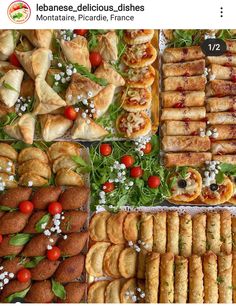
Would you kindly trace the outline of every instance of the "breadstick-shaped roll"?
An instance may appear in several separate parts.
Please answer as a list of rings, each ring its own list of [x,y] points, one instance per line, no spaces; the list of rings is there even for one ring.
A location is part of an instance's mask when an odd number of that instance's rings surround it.
[[[210,250],[216,254],[219,254],[220,252],[222,241],[221,243],[220,230],[220,225],[221,227],[220,220],[220,213],[210,212],[208,213],[207,214],[207,228],[206,232],[207,240],[207,249]]]
[[[180,255],[187,257],[188,257],[191,255],[192,251],[192,220],[191,215],[186,213],[186,214],[180,216],[179,218],[180,222],[179,237],[179,251]]]
[[[148,303],[158,303],[158,299],[159,281],[159,276],[160,258],[160,254],[153,252],[146,255],[146,262],[145,283],[145,302]]]
[[[176,256],[175,259],[175,279],[174,284],[175,282],[174,289],[174,302],[177,303],[185,303],[187,302],[188,292],[188,259],[184,257],[180,256]]]
[[[167,241],[166,232],[166,212],[158,212],[153,215],[153,251],[162,254],[166,252],[166,239]]]
[[[233,259],[232,257],[233,265],[232,278],[232,282],[233,298],[233,303],[236,303],[236,252],[233,252]]]
[[[218,278],[219,298],[219,303],[232,303],[232,254],[228,255],[219,255],[218,258]]]
[[[166,253],[161,255],[160,274],[160,296],[159,303],[173,303],[174,301],[174,254],[172,253]]]
[[[146,254],[151,251],[152,251],[153,243],[153,217],[151,214],[147,213],[142,213],[140,219],[140,229],[139,238],[140,250],[138,258],[138,268],[137,277],[141,279],[145,279],[145,262]]]
[[[196,215],[195,215],[192,220],[193,241],[193,245],[192,248],[193,254],[200,255],[204,254],[206,251],[206,214],[204,213],[200,213]]]
[[[204,282],[204,303],[218,303],[218,294],[217,273],[217,257],[213,252],[209,252],[203,255],[203,262]]]
[[[189,259],[189,303],[203,303],[204,290],[203,287],[203,274],[201,257],[196,255],[192,255]]]
[[[167,213],[167,252],[171,252],[178,256],[179,253],[179,217],[178,212],[174,211],[171,211]]]
[[[228,211],[222,211],[220,215],[221,223],[221,228],[220,226],[221,232],[221,239],[222,243],[221,248],[221,252],[225,254],[231,254],[232,250],[232,241],[231,222],[231,213]]]
[[[236,251],[236,217],[234,216],[233,216],[231,221],[232,223],[232,245],[233,251]]]

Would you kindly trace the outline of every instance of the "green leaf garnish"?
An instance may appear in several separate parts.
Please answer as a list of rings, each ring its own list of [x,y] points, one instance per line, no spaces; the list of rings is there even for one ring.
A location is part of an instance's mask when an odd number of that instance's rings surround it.
[[[38,256],[31,258],[31,259],[30,261],[25,263],[24,266],[26,268],[33,268],[37,266],[39,262],[43,260],[45,257],[46,256]]]
[[[12,294],[5,299],[6,302],[11,303],[14,299],[18,298],[22,298],[23,299],[26,295],[30,289],[30,287],[27,288],[19,292],[16,292]]]
[[[98,45],[98,36],[102,34],[105,34],[106,32],[106,30],[89,30],[88,33],[87,37],[88,43],[88,47],[90,51],[93,51]]]
[[[47,214],[46,214],[37,222],[35,226],[35,230],[39,233],[41,233],[45,230],[42,227],[43,224],[46,224],[47,225],[51,217],[49,213]]]
[[[105,79],[96,77],[93,73],[90,72],[87,68],[82,65],[77,64],[73,64],[74,67],[76,68],[77,72],[93,81],[102,86],[104,86],[108,85],[108,81]]]
[[[15,246],[22,246],[29,242],[32,236],[31,234],[24,233],[20,233],[18,234],[12,235],[10,239],[9,244]]]
[[[198,30],[173,30],[173,38],[167,43],[168,47],[187,47],[196,45],[200,45],[201,41],[205,38],[203,37],[204,31]]]
[[[56,281],[52,279],[52,290],[55,295],[56,296],[63,300],[66,298],[66,291],[63,285],[58,282],[56,282]]]
[[[0,211],[4,211],[9,212],[15,211],[18,209],[16,208],[9,207],[1,205],[0,206]]]
[[[2,84],[3,87],[9,90],[15,91],[15,92],[19,93],[15,88],[8,83],[5,82],[5,80]]]
[[[78,163],[78,167],[76,168],[76,172],[79,173],[89,173],[91,170],[91,166],[85,161],[84,160],[84,159],[79,156],[75,155],[77,156],[72,156],[71,158],[77,165]]]

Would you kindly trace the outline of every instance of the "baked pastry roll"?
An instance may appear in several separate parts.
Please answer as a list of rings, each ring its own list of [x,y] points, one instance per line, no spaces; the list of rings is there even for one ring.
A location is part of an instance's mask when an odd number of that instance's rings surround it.
[[[91,64],[89,58],[89,52],[87,43],[87,39],[85,37],[78,35],[78,36],[70,41],[61,40],[60,44],[64,55],[65,55],[66,59],[73,64],[77,64],[81,65],[85,67],[89,70],[91,70]]]
[[[164,212],[158,212],[154,214],[153,215],[153,251],[158,253],[162,254],[166,252],[166,243],[167,239],[166,230],[166,212],[162,211]]]
[[[134,303],[136,301],[136,297],[135,299],[133,298],[136,294],[137,286],[137,282],[135,278],[130,278],[132,279],[128,279],[123,285],[120,292],[120,297],[121,303],[125,304],[128,303]],[[130,292],[134,294],[127,295],[127,292]]]
[[[204,213],[201,213],[194,215],[192,219],[192,232],[198,234],[192,236],[192,253],[198,255],[203,255],[206,251],[206,214]]]
[[[21,164],[27,161],[34,159],[40,160],[42,163],[46,163],[46,165],[49,161],[46,153],[40,149],[36,147],[29,147],[21,150],[18,156],[18,163]]]
[[[221,247],[221,252],[224,254],[231,254],[232,250],[232,241],[231,224],[232,226],[231,218],[231,214],[230,212],[225,210],[220,213],[220,233],[222,242]]]
[[[174,303],[184,304],[187,303],[188,295],[188,259],[184,257],[180,256],[176,256],[175,259],[174,266],[175,264],[174,275]]]
[[[236,254],[235,251],[232,255],[232,266],[233,264],[232,271],[232,288],[235,288],[236,286]],[[236,290],[233,289],[233,303],[235,303],[236,301]]]
[[[164,151],[167,152],[176,152],[181,151],[186,152],[190,151],[191,152],[207,151],[211,148],[211,143],[209,137],[193,136],[164,136],[162,140],[162,146]]]
[[[15,172],[15,167],[11,159],[10,159],[6,157],[0,156],[0,172],[5,172],[10,174],[14,174]]]
[[[179,216],[179,252],[181,256],[189,257],[192,253],[192,219],[190,214],[186,213],[184,214]]]
[[[225,97],[212,97],[207,99],[206,103],[206,107],[208,112],[224,112],[236,110],[236,99],[233,95],[232,97],[228,96]]]
[[[226,125],[216,124],[218,125],[213,125],[211,126],[211,130],[216,130],[218,134],[217,137],[217,141],[222,140],[232,139],[236,139],[236,125]]]
[[[13,176],[12,178],[12,175],[7,173],[1,172],[3,173],[0,173],[1,182],[5,184],[5,188],[16,188],[18,186],[17,182]]]
[[[39,119],[41,127],[41,132],[43,140],[48,142],[52,141],[57,138],[61,137],[72,127],[73,123],[74,122],[70,120],[61,115],[56,115],[44,114],[46,115],[41,115]]]
[[[136,112],[138,113],[130,112],[124,112],[117,118],[116,123],[116,127],[118,132],[125,137],[132,138],[130,139],[139,137],[144,136],[151,132],[151,120],[148,115],[144,112]]]
[[[79,139],[92,140],[96,140],[100,139],[104,137],[108,134],[107,130],[97,123],[91,119],[89,119],[83,118],[81,113],[78,113],[77,119],[74,122],[74,124],[71,130],[71,135],[72,139]]]
[[[19,140],[21,140],[28,144],[32,144],[33,143],[35,127],[35,122],[36,122],[35,118],[32,114],[28,113],[26,113],[17,119],[12,125],[8,125],[4,126],[4,131],[10,136]]]
[[[174,301],[174,254],[172,253],[166,253],[161,255],[160,270],[160,294],[159,303],[173,303]]]
[[[8,158],[14,161],[16,161],[18,156],[18,154],[16,150],[10,145],[6,143],[2,142],[0,142],[0,151],[1,156]]]
[[[51,177],[51,170],[49,166],[45,163],[44,163],[37,159],[34,159],[26,161],[18,166],[18,173],[20,176],[24,174],[24,173],[31,172],[38,175],[48,179]]]
[[[204,91],[205,89],[205,85],[207,81],[205,76],[201,75],[202,76],[193,76],[187,77],[183,76],[177,77],[167,77],[163,82],[165,92],[166,91]]]
[[[234,164],[235,166],[236,162],[236,155],[230,155],[226,154],[228,155],[213,155],[212,158],[214,161],[218,161],[222,163],[227,163]]]
[[[208,120],[210,124],[236,124],[236,117],[233,112],[221,112],[217,113],[209,113],[207,116]]]
[[[3,75],[0,79],[0,101],[4,103],[8,108],[14,106],[19,96],[24,73],[22,70],[14,69],[15,70],[10,70]]]
[[[215,212],[208,212],[207,215],[207,226],[206,230],[207,242],[207,248],[213,252],[213,253],[218,254],[220,253],[222,241],[221,240],[221,229],[220,214]]]
[[[83,177],[79,174],[69,169],[67,169],[63,168],[59,170],[56,175],[55,182],[57,186],[84,186],[84,181]]]
[[[206,128],[206,124],[205,122],[197,121],[192,121],[188,122],[182,121],[165,121],[162,125],[162,131],[163,135],[172,136],[190,136],[198,135],[200,134],[200,130],[204,130],[204,132]]]
[[[95,282],[89,287],[88,292],[87,302],[90,303],[96,303],[103,304],[105,301],[105,295],[106,289],[109,283],[109,280],[101,280],[96,282]]]
[[[214,304],[218,303],[218,295],[217,274],[217,257],[213,252],[209,252],[203,255],[203,263],[204,283],[204,303],[214,303]]]
[[[126,71],[127,75],[126,80],[126,85],[130,87],[141,88],[146,88],[150,87],[153,83],[155,79],[155,75],[156,73],[154,68],[150,65],[150,66],[135,69],[133,68],[127,68]]]
[[[234,216],[232,216],[232,247],[234,253],[236,250],[236,217]]]
[[[16,50],[16,55],[19,61],[29,75],[34,81],[36,77],[40,75],[44,80],[51,64],[52,52],[51,50],[44,48],[40,48],[38,49],[37,49],[25,52],[21,52]]]
[[[3,61],[7,60],[10,55],[14,52],[15,46],[14,35],[13,30],[0,30],[0,60]]]
[[[99,35],[97,39],[98,41],[97,48],[96,46],[95,51],[98,51],[106,62],[115,61],[118,59],[118,48],[117,50],[118,39],[115,31],[110,31],[105,34]]]
[[[183,120],[187,119],[188,121],[191,120],[200,120],[206,117],[206,111],[205,107],[187,107],[183,108],[166,108],[162,110],[161,120],[163,121],[170,120]]]
[[[138,29],[136,30],[125,30],[124,34],[124,38],[125,42],[129,45],[133,45],[146,43],[152,40],[152,39],[154,35],[154,30],[142,29]]]
[[[107,234],[109,238],[110,241],[115,244],[123,244],[126,242],[124,237],[123,228],[124,221],[127,215],[127,212],[123,211],[121,211],[119,212],[111,215],[107,221]]]
[[[232,254],[228,254],[230,255],[219,255],[218,258],[218,279],[220,279],[220,281],[218,285],[219,295],[219,303],[232,303]]]
[[[56,142],[51,145],[48,150],[48,154],[51,161],[53,161],[60,157],[64,155],[74,156],[75,155],[81,155],[82,147],[80,144],[76,143],[75,143],[64,141],[60,142]]]
[[[234,75],[236,75],[236,67],[228,67],[220,65],[214,64],[213,64],[209,66],[209,75],[210,79],[215,78],[213,79],[224,80],[231,80]]]
[[[79,166],[72,160],[71,156],[67,155],[65,155],[56,159],[53,163],[52,169],[54,173],[57,173],[60,169],[64,169],[77,170],[75,169]]]
[[[225,42],[227,47],[227,51],[230,53],[236,53],[236,45],[235,40],[231,39],[229,39],[225,40]]]
[[[178,255],[179,253],[179,216],[177,212],[175,211],[169,211],[167,214],[167,246],[166,248],[167,252],[170,252],[174,254],[174,255]]]
[[[121,102],[122,108],[129,112],[138,112],[148,110],[151,106],[152,98],[152,94],[150,90],[146,88],[127,88],[126,91],[125,89],[121,98]]]
[[[204,54],[202,51],[200,46],[191,46],[191,47],[171,48],[166,48],[163,53],[163,61],[166,63],[175,63],[180,62],[191,61],[195,60],[202,59],[206,56]]]
[[[222,80],[213,80],[208,83],[206,87],[206,95],[207,97],[214,96],[222,97],[225,96],[232,96],[236,95],[236,83],[230,81]]]
[[[72,75],[70,84],[67,89],[66,92],[66,101],[67,105],[72,105],[82,101],[85,99],[92,98],[98,94],[102,89],[103,87],[96,83],[90,79],[78,73],[76,73]],[[88,95],[89,92],[89,97]]]
[[[131,45],[127,47],[124,54],[122,58],[125,65],[126,65],[133,68],[139,68],[144,67],[150,65],[155,61],[157,56],[157,52],[156,50],[150,42],[147,43],[135,45]]]
[[[119,259],[124,249],[124,245],[110,245],[106,251],[105,254],[103,261],[103,266],[104,274],[108,276],[109,277],[116,278],[120,278],[121,276],[119,265],[120,263],[120,259]],[[123,260],[122,259],[122,264],[125,264]],[[130,268],[130,267],[131,266],[127,267]]]
[[[220,141],[214,141],[211,146],[211,150],[213,154],[236,154],[236,140],[222,140]]]
[[[189,152],[185,153],[166,153],[164,156],[164,163],[166,167],[182,166],[186,166],[199,167],[205,164],[205,162],[211,160],[212,156],[212,154],[207,152]]]
[[[182,106],[181,107],[203,106],[205,102],[205,92],[203,91],[189,91],[183,92],[173,91],[169,91],[167,92],[163,92],[161,93],[162,99],[163,108],[169,108]]]
[[[48,184],[48,180],[40,176],[33,172],[29,171],[20,176],[19,181],[19,185],[23,186],[36,187],[41,187],[47,184]]]
[[[97,213],[93,215],[90,221],[89,227],[89,231],[90,237],[93,241],[109,241],[109,239],[107,233],[107,222],[108,218],[112,215],[108,212],[106,211],[98,213]]]
[[[118,260],[118,266],[120,274],[121,277],[126,278],[136,277],[137,264],[138,258],[138,254],[134,248],[126,247],[128,248],[124,248],[120,253]],[[113,259],[114,261],[114,256]]]
[[[49,49],[50,47],[53,35],[53,30],[20,30],[21,34],[22,34],[27,37],[27,38],[35,47],[40,48],[45,48]]]
[[[106,79],[109,84],[112,84],[116,86],[116,87],[123,86],[125,85],[125,81],[121,75],[109,64],[107,62],[103,61],[95,71],[95,73],[94,73],[96,77]]]
[[[132,212],[128,213],[124,221],[123,230],[125,239],[128,241],[136,242],[138,239],[138,231],[140,216],[140,214],[136,212]]]
[[[160,254],[152,252],[152,253],[147,254],[146,259],[146,263],[145,284],[145,302],[148,303],[154,304],[158,303],[159,276],[160,258]]]
[[[111,281],[108,285],[107,285],[105,293],[105,303],[121,303],[120,298],[120,293],[123,283],[124,285],[125,280],[119,279]]]
[[[225,177],[223,182],[220,184],[212,184],[209,186],[204,186],[199,197],[200,201],[206,204],[214,205],[226,203],[232,196],[233,194],[233,185],[229,178]]]
[[[224,66],[230,66],[228,67],[236,66],[236,56],[234,55],[223,55],[219,56],[208,56],[207,59],[207,63],[212,64],[216,64]]]
[[[200,75],[204,74],[205,68],[205,60],[201,59],[203,60],[197,60],[188,62],[180,63],[169,63],[163,64],[162,68],[164,77],[179,76],[189,76]]]
[[[203,303],[204,299],[204,295],[203,276],[204,278],[203,271],[201,257],[200,257],[196,255],[192,255],[189,259],[189,303]]]
[[[104,88],[94,97],[92,101],[93,101],[94,107],[96,111],[93,116],[95,118],[99,118],[106,113],[112,103],[116,87],[112,84],[109,84]]]

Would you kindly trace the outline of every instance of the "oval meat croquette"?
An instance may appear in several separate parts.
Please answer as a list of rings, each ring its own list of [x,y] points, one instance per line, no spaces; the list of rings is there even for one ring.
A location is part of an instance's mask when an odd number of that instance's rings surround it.
[[[51,281],[47,280],[43,280],[45,281],[40,281],[33,283],[31,287],[24,300],[25,302],[32,303],[51,303],[54,298],[54,293],[52,292],[52,288]]]
[[[59,299],[58,302],[61,303],[80,303],[84,295],[86,288],[86,283],[72,282],[74,283],[69,283],[65,285],[66,295],[66,299],[62,300]]]
[[[21,255],[28,257],[40,256],[44,256],[45,255],[47,250],[47,246],[50,244],[52,246],[56,244],[58,237],[57,235],[46,236],[43,234],[38,234],[31,239],[25,247]],[[53,239],[53,242],[50,242],[49,239]]]
[[[80,231],[80,230],[83,226],[86,220],[88,215],[87,212],[81,211],[66,211],[64,214],[65,219],[62,220],[61,223],[60,227],[62,231],[62,233],[71,233]]]
[[[40,221],[41,218],[49,212],[42,210],[39,211],[35,211],[30,217],[27,224],[26,225],[23,231],[25,233],[35,234],[38,233],[35,228],[36,225],[38,221]],[[46,227],[46,229],[50,227],[52,224],[51,220]]]
[[[29,200],[30,196],[31,196],[32,190],[31,188],[23,187],[18,187],[16,188],[8,189],[7,191],[0,195],[0,204],[1,206],[5,206],[13,208],[17,208],[20,202],[24,201]]]
[[[31,201],[33,202],[35,209],[47,209],[49,203],[57,201],[60,195],[62,190],[61,187],[49,186],[45,187],[43,187],[37,190],[32,197]]]
[[[88,200],[89,196],[90,189],[87,187],[84,186],[80,187],[72,187],[65,190],[60,197],[59,202],[62,204],[63,210],[71,210],[78,209],[85,206]]]
[[[18,246],[11,245],[9,242],[10,242],[11,237],[10,235],[6,235],[2,237],[4,238],[0,244],[0,257],[2,257],[12,255],[17,255],[21,252],[24,247],[24,245]]]
[[[71,256],[78,255],[83,249],[88,238],[88,232],[82,232],[78,233],[72,233],[67,235],[67,239],[63,239],[63,238],[58,241],[57,245],[60,249],[62,257],[63,256]]]
[[[38,263],[37,266],[31,269],[30,268],[31,276],[32,280],[36,280],[38,281],[45,280],[51,277],[54,273],[58,267],[60,263],[60,261],[52,261],[45,258]]]
[[[1,292],[0,298],[0,302],[6,302],[6,298],[14,293],[22,291],[29,287],[31,283],[30,281],[26,282],[20,282],[17,280],[11,280],[8,284],[4,286],[3,290]]]
[[[12,234],[21,232],[24,228],[30,216],[30,214],[25,214],[19,211],[12,211],[14,212],[9,212],[5,214],[4,215],[0,220],[0,233],[4,235],[8,234]]]

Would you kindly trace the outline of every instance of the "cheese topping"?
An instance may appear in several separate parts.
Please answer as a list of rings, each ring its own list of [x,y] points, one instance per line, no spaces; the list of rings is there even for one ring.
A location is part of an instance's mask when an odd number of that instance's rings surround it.
[[[140,113],[128,113],[128,114],[123,116],[120,120],[119,127],[128,134],[127,135],[127,136],[131,136],[133,132],[135,132],[139,130],[143,127],[145,123],[145,119],[143,117]]]

